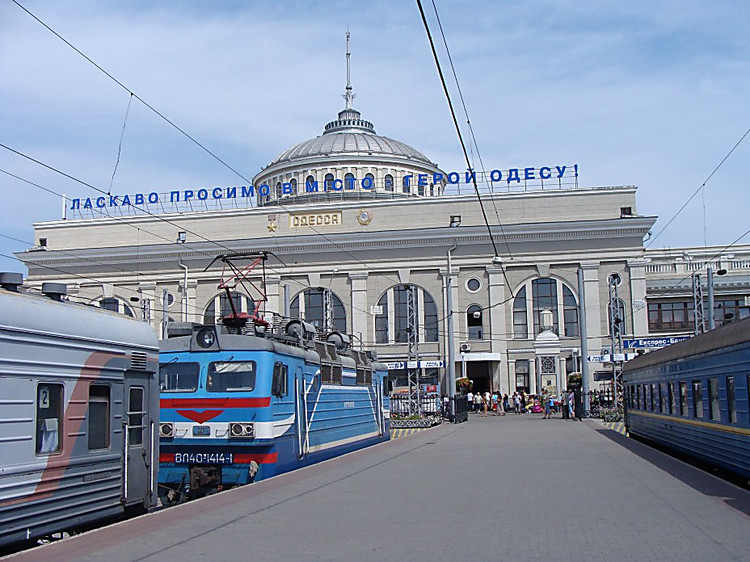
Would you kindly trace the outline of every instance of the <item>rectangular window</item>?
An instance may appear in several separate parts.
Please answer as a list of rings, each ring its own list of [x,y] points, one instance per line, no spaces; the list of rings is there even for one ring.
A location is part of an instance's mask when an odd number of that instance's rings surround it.
[[[675,390],[674,383],[668,383],[668,404],[669,414],[673,414],[676,412],[677,408],[675,394]]]
[[[161,363],[159,369],[160,392],[184,392],[195,391],[198,385],[199,371],[199,363],[184,363],[178,362],[168,363]]]
[[[637,409],[642,409],[642,403],[643,405],[642,396],[642,389],[641,385],[637,385],[636,388],[636,405]]]
[[[680,407],[679,414],[682,416],[688,416],[688,405],[687,388],[687,384],[684,380],[679,383],[679,389]]]
[[[666,383],[660,383],[661,407],[661,413],[669,413],[669,396]]]
[[[660,413],[664,413],[663,400],[664,395],[663,391],[662,384],[657,384],[657,409]]]
[[[288,366],[280,362],[275,362],[274,367],[272,386],[272,395],[280,398],[288,394]]]
[[[37,391],[36,414],[36,454],[43,454],[57,453],[61,451],[62,424],[63,384],[38,384]]]
[[[736,411],[735,397],[734,382],[734,377],[728,376],[726,379],[727,403],[728,409],[728,417],[729,423],[737,424]]]
[[[693,380],[692,385],[693,403],[692,401],[693,409],[692,414],[694,418],[703,419],[702,389],[702,384],[700,380]]]
[[[669,302],[649,302],[648,307],[649,330],[655,331],[664,330],[678,330],[691,329],[694,324],[692,316],[692,304],[688,301],[673,301]]]
[[[110,442],[110,387],[103,385],[90,385],[89,390],[88,421],[88,446],[89,450],[109,448]]]
[[[720,421],[721,417],[719,397],[719,382],[718,378],[711,378],[708,380],[709,402],[709,416],[712,421]]]
[[[650,411],[655,411],[656,409],[656,405],[658,402],[656,387],[655,383],[651,383],[650,388]]]
[[[131,387],[129,392],[128,413],[128,444],[131,446],[138,446],[143,444],[143,438],[144,400],[144,389],[141,387]]]
[[[254,361],[247,361],[245,362],[214,362],[209,364],[207,372],[207,377],[206,390],[209,392],[228,392],[251,391],[254,389],[256,381],[256,365]]]
[[[516,392],[530,392],[529,379],[530,361],[526,359],[515,360]]]

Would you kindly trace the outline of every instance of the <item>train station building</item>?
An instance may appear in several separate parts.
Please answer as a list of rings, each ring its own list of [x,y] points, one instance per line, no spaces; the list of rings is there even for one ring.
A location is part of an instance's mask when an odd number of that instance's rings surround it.
[[[721,303],[721,322],[749,315],[750,305],[750,244],[739,247],[646,251],[643,244],[657,218],[638,211],[636,186],[580,187],[576,164],[548,163],[516,169],[476,171],[481,206],[474,189],[472,172],[444,170],[414,147],[376,133],[375,126],[354,108],[351,86],[347,85],[344,109],[316,136],[281,152],[253,178],[252,186],[232,186],[83,198],[67,201],[65,219],[34,224],[36,246],[17,255],[29,269],[28,286],[39,289],[44,281],[66,282],[70,299],[115,310],[150,323],[161,336],[168,322],[217,323],[231,308],[225,292],[217,288],[223,272],[216,255],[268,251],[265,267],[265,301],[260,314],[271,322],[278,315],[306,319],[322,330],[350,333],[354,345],[376,350],[380,360],[389,364],[393,386],[406,386],[408,369],[418,369],[421,384],[445,386],[449,340],[453,342],[456,372],[471,379],[476,390],[537,392],[543,387],[556,391],[566,386],[567,375],[581,370],[582,300],[589,355],[604,354],[609,346],[613,302],[620,331],[626,339],[649,339],[693,333],[693,280],[709,266],[728,275],[714,277],[716,301]],[[591,389],[608,383],[596,374],[607,370],[605,362],[591,362]],[[236,288],[231,298],[242,312],[252,312],[253,303]],[[448,292],[453,309],[453,338],[448,337]],[[260,285],[260,266],[249,278]]]

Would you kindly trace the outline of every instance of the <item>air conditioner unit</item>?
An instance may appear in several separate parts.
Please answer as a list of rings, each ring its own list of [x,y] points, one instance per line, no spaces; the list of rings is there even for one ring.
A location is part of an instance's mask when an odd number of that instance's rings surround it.
[[[471,344],[467,343],[464,343],[460,345],[460,351],[463,352],[469,352],[471,349]]]

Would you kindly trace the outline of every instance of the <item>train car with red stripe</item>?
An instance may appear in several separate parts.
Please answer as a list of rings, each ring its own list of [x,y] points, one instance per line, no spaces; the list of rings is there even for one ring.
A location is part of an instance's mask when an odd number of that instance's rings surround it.
[[[159,493],[163,504],[167,505],[269,477],[389,439],[389,403],[386,365],[376,361],[371,353],[352,349],[348,336],[334,332],[320,339],[311,325],[298,319],[275,328],[269,325],[247,331],[222,325],[177,324],[172,326],[169,338],[161,341],[160,368],[161,407]]]
[[[142,512],[157,505],[158,414],[158,341],[150,325],[108,311],[65,301],[66,285],[44,282],[41,294],[22,293],[22,276],[14,273],[0,273],[0,472],[0,546],[34,540],[63,532],[71,532],[94,526],[130,511]]]

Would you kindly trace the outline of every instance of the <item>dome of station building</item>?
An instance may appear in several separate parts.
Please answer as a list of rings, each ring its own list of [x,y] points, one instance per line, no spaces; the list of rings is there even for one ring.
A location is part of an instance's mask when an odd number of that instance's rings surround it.
[[[376,134],[373,124],[362,118],[361,113],[352,107],[354,96],[349,78],[349,55],[347,51],[347,82],[344,109],[339,112],[336,119],[326,124],[321,135],[299,143],[281,153],[253,179],[259,206],[308,202],[313,199],[428,197],[443,194],[445,180],[434,182],[435,174],[446,175],[421,152],[402,142]],[[423,179],[420,186],[418,178],[421,174]]]

